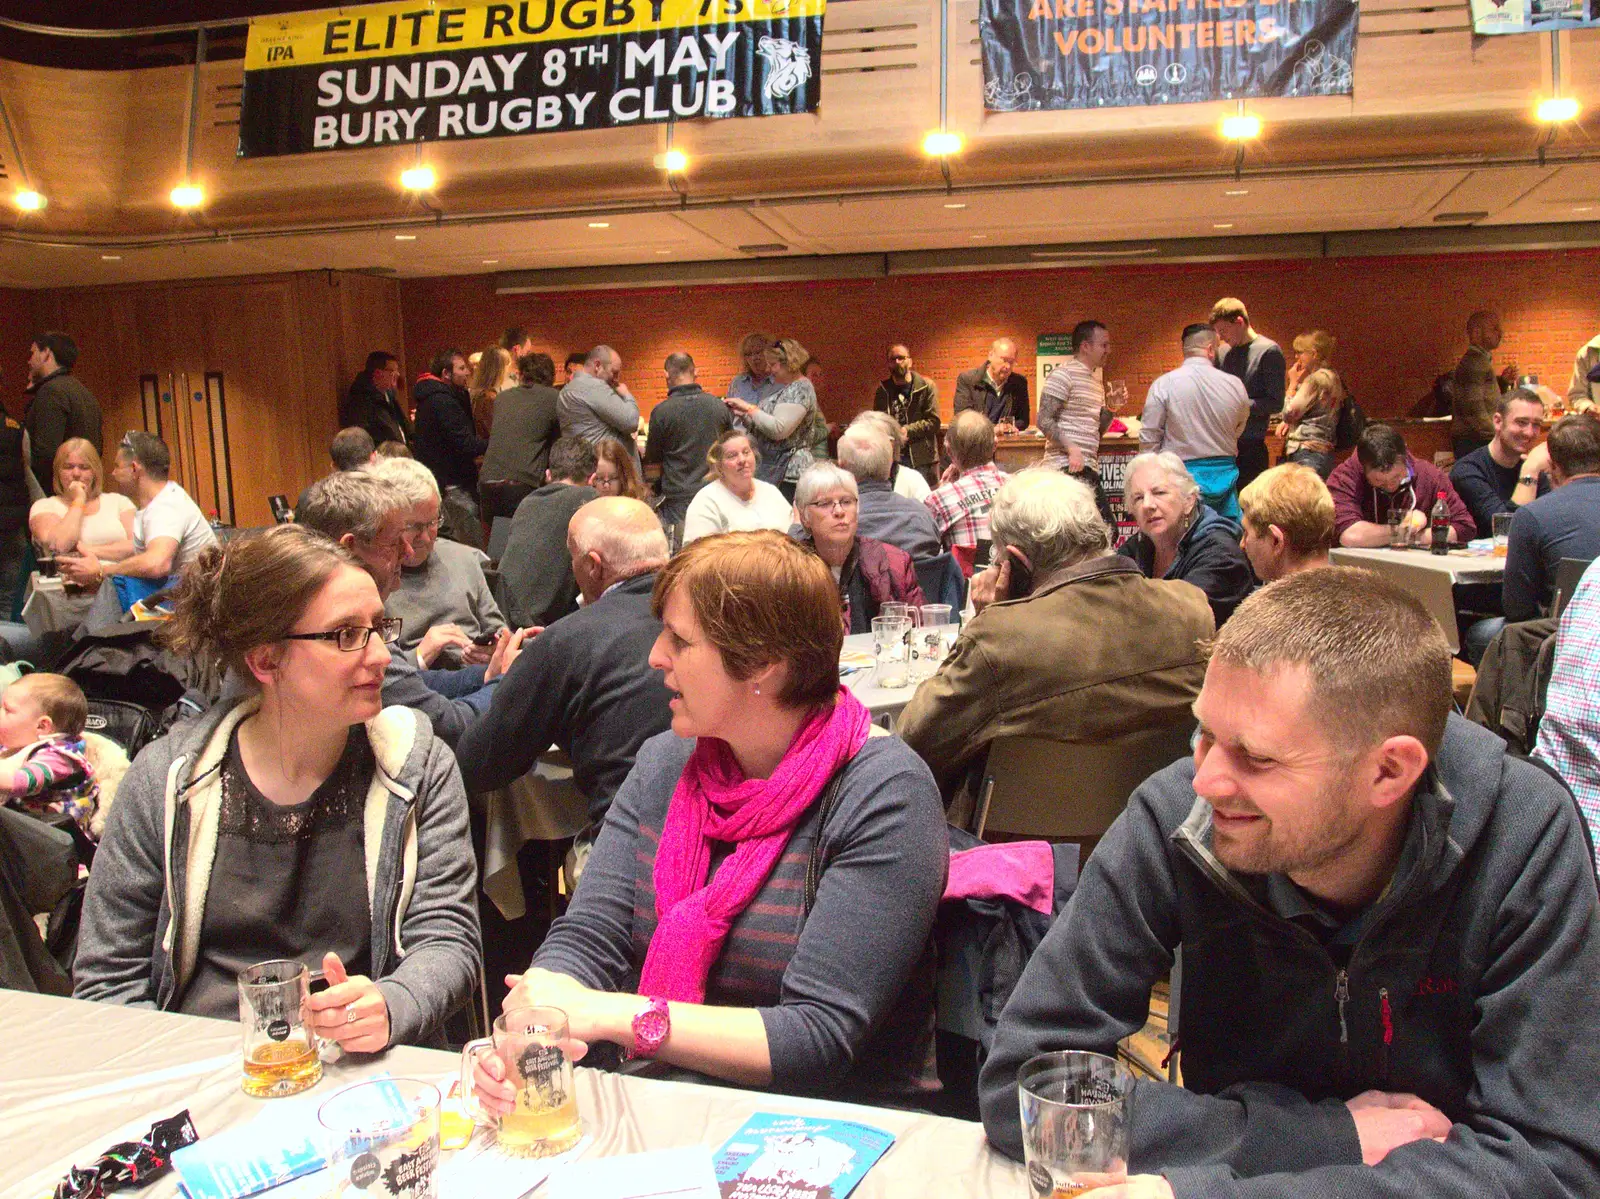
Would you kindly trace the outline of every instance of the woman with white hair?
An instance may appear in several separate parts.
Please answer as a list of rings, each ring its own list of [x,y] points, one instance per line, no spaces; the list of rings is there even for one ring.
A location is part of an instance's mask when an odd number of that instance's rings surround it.
[[[1242,530],[1238,524],[1199,502],[1200,488],[1179,457],[1171,452],[1138,454],[1128,465],[1124,486],[1125,505],[1140,529],[1122,545],[1119,552],[1135,561],[1147,578],[1186,581],[1198,587],[1206,594],[1219,628],[1254,587],[1254,576],[1240,542]]]
[[[794,506],[805,531],[800,541],[826,562],[840,590],[843,623],[849,633],[871,632],[871,622],[886,602],[905,602],[919,607],[925,602],[911,556],[893,545],[858,535],[859,491],[857,480],[850,472],[833,463],[825,462],[812,465],[798,480]]]
[[[439,538],[441,496],[433,472],[413,458],[393,458],[381,460],[369,473],[395,487],[411,505],[404,531],[409,552],[402,557],[399,584],[386,601],[386,612],[404,621],[397,650],[414,650],[422,669],[488,663],[491,649],[478,644],[506,628],[506,621],[492,595],[483,569],[484,555],[472,546]]]
[[[931,489],[920,471],[906,465],[901,461],[906,445],[906,434],[904,428],[889,413],[875,410],[868,410],[857,414],[851,421],[851,426],[866,425],[881,429],[888,437],[893,448],[894,460],[891,469],[891,486],[895,493],[920,503],[925,501],[931,493]]]

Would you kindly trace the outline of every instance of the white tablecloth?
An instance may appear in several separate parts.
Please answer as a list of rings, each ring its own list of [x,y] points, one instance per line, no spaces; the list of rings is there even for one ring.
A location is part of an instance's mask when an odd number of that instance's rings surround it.
[[[1383,574],[1420,600],[1440,627],[1452,652],[1460,649],[1453,588],[1457,584],[1500,584],[1503,580],[1506,559],[1489,555],[1476,555],[1463,550],[1453,550],[1443,555],[1435,555],[1426,550],[1395,550],[1384,548],[1341,548],[1331,550],[1330,559],[1333,564],[1366,568]]]
[[[876,669],[869,665],[842,676],[842,681],[878,722],[889,724],[909,702],[917,689],[917,684],[912,683],[900,688],[884,688],[876,685]],[[842,666],[863,654],[869,660],[874,654],[873,634],[865,633],[845,636],[841,664]],[[957,625],[948,626],[952,643],[957,631]]]
[[[143,1134],[154,1120],[188,1108],[202,1137],[247,1121],[273,1101],[249,1098],[239,1088],[239,1026],[228,1022],[0,991],[0,1111],[4,1116],[4,1152],[0,1156],[0,1195],[41,1199],[72,1164],[88,1164],[109,1144]],[[577,1073],[581,1115],[595,1142],[589,1153],[606,1156],[701,1143],[716,1149],[756,1111],[817,1114],[862,1121],[894,1133],[898,1141],[853,1193],[863,1199],[1022,1198],[1029,1193],[1023,1169],[988,1149],[979,1125],[915,1113],[819,1102],[722,1088],[628,1078],[580,1068]],[[383,1071],[433,1080],[456,1069],[455,1055],[403,1046],[357,1064],[344,1062],[329,1068],[312,1094],[328,1095],[343,1085]],[[135,1194],[141,1199],[167,1199],[177,1192],[174,1174]]]

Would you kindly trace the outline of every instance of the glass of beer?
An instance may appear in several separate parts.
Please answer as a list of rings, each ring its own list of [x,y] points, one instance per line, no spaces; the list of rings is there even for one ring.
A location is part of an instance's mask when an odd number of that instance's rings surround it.
[[[460,1089],[475,1117],[496,1127],[498,1146],[509,1155],[533,1158],[556,1156],[572,1148],[580,1140],[582,1129],[577,1105],[572,1065],[565,1048],[569,1038],[568,1018],[562,1010],[551,1007],[518,1007],[507,1010],[494,1021],[492,1037],[472,1041],[463,1049]],[[515,1089],[514,1110],[493,1120],[477,1103],[471,1082],[471,1067],[479,1054],[492,1051],[502,1062],[505,1078]]]
[[[895,689],[907,686],[909,682],[908,637],[913,624],[907,614],[875,616],[871,622],[877,664],[874,679],[875,685],[881,688]]]
[[[1508,512],[1493,513],[1492,521],[1493,555],[1497,557],[1506,557],[1508,552],[1509,534],[1513,514]]]
[[[254,1097],[280,1097],[296,1094],[318,1083],[323,1069],[316,1036],[311,1030],[309,1005],[311,972],[303,963],[291,960],[276,960],[256,964],[238,974],[240,1020],[243,1032],[243,1090]]]
[[[1064,1051],[1039,1055],[1026,1062],[1018,1072],[1021,1119],[1028,1176],[1033,1193],[1039,1199],[1066,1199],[1125,1180],[1127,1175],[1129,1103],[1132,1075],[1113,1058],[1085,1051]]]
[[[440,1092],[432,1084],[408,1078],[380,1078],[343,1088],[318,1108],[318,1119],[327,1140],[330,1178],[339,1193],[411,1199],[436,1199],[435,1177],[440,1155]]]

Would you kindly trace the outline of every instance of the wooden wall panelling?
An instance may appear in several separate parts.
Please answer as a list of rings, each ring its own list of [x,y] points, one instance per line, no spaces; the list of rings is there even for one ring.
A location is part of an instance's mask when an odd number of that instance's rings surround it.
[[[28,380],[26,365],[31,337],[38,331],[36,309],[37,293],[21,289],[0,288],[0,401],[9,415],[20,420],[28,403],[25,391]]]

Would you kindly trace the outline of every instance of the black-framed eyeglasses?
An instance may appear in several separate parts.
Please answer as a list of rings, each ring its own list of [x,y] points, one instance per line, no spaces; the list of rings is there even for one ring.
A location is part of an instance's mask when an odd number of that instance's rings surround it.
[[[399,641],[402,625],[402,618],[383,618],[373,627],[349,625],[323,632],[289,634],[284,636],[284,640],[333,641],[339,650],[347,652],[359,651],[366,647],[373,633],[377,633],[385,645],[391,645]]]
[[[805,506],[820,511],[826,511],[832,513],[847,512],[858,507],[859,501],[854,497],[836,497],[834,498],[812,501]]]

